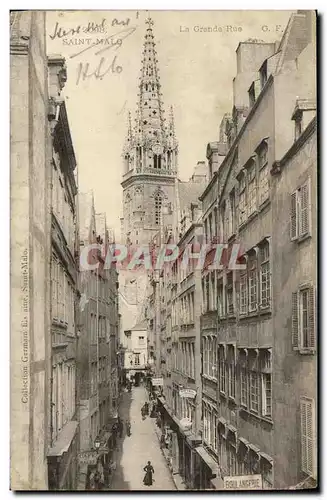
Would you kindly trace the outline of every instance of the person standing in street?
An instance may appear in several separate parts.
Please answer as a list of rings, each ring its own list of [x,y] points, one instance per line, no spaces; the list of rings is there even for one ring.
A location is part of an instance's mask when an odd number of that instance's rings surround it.
[[[118,420],[118,425],[119,437],[122,438],[123,432],[123,422],[119,417]]]
[[[147,464],[143,469],[146,473],[143,480],[144,485],[149,486],[150,486],[153,484],[154,478],[153,480],[154,469],[150,461],[149,460]]]

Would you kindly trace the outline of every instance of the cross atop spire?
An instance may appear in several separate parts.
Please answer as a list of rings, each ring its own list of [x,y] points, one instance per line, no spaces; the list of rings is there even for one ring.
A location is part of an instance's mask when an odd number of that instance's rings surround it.
[[[148,17],[145,22],[147,25],[148,23],[148,29],[150,28],[151,30],[151,26],[155,25],[154,24],[153,20],[149,17]]]

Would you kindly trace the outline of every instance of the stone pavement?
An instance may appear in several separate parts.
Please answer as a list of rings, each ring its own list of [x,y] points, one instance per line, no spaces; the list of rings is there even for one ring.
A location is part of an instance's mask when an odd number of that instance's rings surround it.
[[[111,490],[176,490],[172,477],[160,448],[155,430],[155,419],[147,417],[143,422],[141,416],[141,407],[147,399],[147,395],[146,390],[142,387],[132,387],[132,393],[123,393],[121,399],[119,413],[124,422],[129,419],[131,423],[131,437],[126,436],[125,429],[123,438],[119,440],[119,447],[115,457],[117,468],[114,474]],[[154,467],[154,482],[152,486],[148,487],[143,484],[143,478],[145,473],[143,469],[149,459]]]

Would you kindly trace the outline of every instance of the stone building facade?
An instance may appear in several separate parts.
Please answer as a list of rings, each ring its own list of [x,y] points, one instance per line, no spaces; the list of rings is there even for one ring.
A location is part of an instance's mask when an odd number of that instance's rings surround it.
[[[77,239],[78,235],[76,202],[77,198],[77,185],[75,179],[76,160],[70,132],[65,101],[60,98],[61,91],[67,79],[65,61],[61,56],[50,56],[48,60],[49,72],[49,109],[48,116],[52,135],[50,164],[51,170],[51,289],[51,336],[52,346],[51,357],[52,367],[50,384],[51,392],[51,401],[50,440],[48,453],[49,475],[49,490],[75,490],[77,482],[79,441],[77,401],[77,366],[76,362],[78,337],[77,333],[78,273],[78,264]]]
[[[83,264],[80,270],[80,289],[81,293],[80,310],[80,323],[78,361],[82,375],[80,383],[80,446],[81,456],[86,455],[95,448],[96,438],[100,439],[101,460],[108,461],[112,450],[111,431],[112,426],[117,416],[118,406],[118,367],[117,363],[119,319],[118,314],[118,276],[114,265],[107,270],[104,265],[105,261],[104,255],[113,243],[110,237],[105,214],[96,214],[92,192],[79,194],[80,240],[80,252],[86,259],[91,268],[87,269]],[[84,462],[83,471],[85,477],[90,472]],[[91,245],[100,245],[102,250],[92,249]]]
[[[76,253],[76,201],[77,187],[74,175],[76,164],[64,100],[59,97],[66,79],[65,61],[59,56],[46,58],[45,39],[45,14],[41,12],[12,12],[11,17],[12,147],[12,182],[13,234],[18,242],[14,247],[20,249],[25,241],[22,260],[23,279],[20,293],[24,294],[23,304],[24,322],[22,320],[24,356],[20,356],[24,387],[23,398],[15,397],[12,401],[13,448],[11,456],[13,467],[12,484],[13,489],[55,490],[72,489],[76,486],[78,442],[78,429],[76,399],[77,386],[76,381],[76,316],[78,260]],[[12,356],[17,356],[20,350],[13,340]],[[18,269],[15,259],[17,251],[13,250],[12,263]],[[22,299],[18,292],[13,299],[14,317],[16,297]],[[16,365],[14,359],[12,363],[14,378]],[[15,408],[19,401],[23,403],[21,409]]]
[[[198,162],[193,175],[188,182],[177,181],[173,214],[164,215],[161,236],[162,243],[176,247],[178,258],[172,262],[164,264],[153,281],[153,297],[156,319],[154,327],[156,333],[155,344],[156,374],[163,378],[162,392],[158,399],[162,417],[162,433],[169,449],[168,454],[173,474],[178,475],[188,488],[194,488],[200,473],[196,450],[201,443],[201,365],[200,342],[201,282],[201,270],[196,268],[196,260],[192,256],[198,253],[202,240],[201,206],[198,197],[205,186],[207,174],[205,162]],[[178,220],[177,226],[173,220]]]
[[[309,200],[315,200],[315,179],[316,157],[313,117],[315,113],[315,66],[314,13],[300,11],[292,15],[280,44],[276,46],[255,41],[242,42],[237,49],[237,75],[234,81],[234,109],[222,122],[227,154],[215,173],[212,167],[212,178],[202,197],[204,205],[203,218],[205,240],[210,241],[215,237],[226,245],[223,257],[224,269],[203,272],[203,312],[201,320],[202,349],[203,439],[204,446],[219,466],[218,474],[212,470],[212,464],[204,460],[202,488],[222,489],[224,476],[262,474],[263,488],[290,488],[304,478],[315,477],[314,424],[316,365],[315,354],[315,315],[314,300],[316,281],[315,259],[311,263],[307,253],[315,247],[315,232],[296,233],[304,223],[297,219],[303,211],[306,227],[313,227],[309,221]],[[243,269],[237,270],[228,267],[234,243],[240,244],[237,263],[243,265]],[[208,161],[216,159],[214,148],[208,145]],[[242,70],[244,61],[255,64],[251,72]],[[294,271],[287,282],[287,258]],[[212,209],[204,203],[211,197]],[[308,159],[299,166],[301,155]],[[290,229],[294,226],[294,236],[290,238]],[[281,225],[287,231],[281,235]],[[298,377],[302,371],[307,377]]]
[[[11,302],[11,470],[10,487],[14,490],[45,490],[48,486],[47,450],[50,438],[50,380],[51,376],[50,273],[51,242],[50,237],[51,222],[50,217],[50,129],[48,121],[48,80],[45,41],[45,13],[36,11],[13,11],[10,15],[10,71],[11,93],[10,107],[11,123],[10,145],[11,179]]]

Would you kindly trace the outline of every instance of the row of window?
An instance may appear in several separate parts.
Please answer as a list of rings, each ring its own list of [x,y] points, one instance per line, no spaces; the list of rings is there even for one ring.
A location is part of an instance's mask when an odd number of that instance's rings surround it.
[[[203,375],[214,378],[218,382],[220,393],[234,400],[244,408],[259,415],[270,418],[272,414],[271,369],[271,355],[270,350],[264,349],[237,349],[232,345],[223,346],[218,344],[216,338],[204,337],[202,341],[202,345]]]
[[[56,165],[54,161],[53,165],[52,200],[52,208],[55,215],[60,225],[67,242],[69,248],[72,253],[74,249],[75,235],[75,228],[73,211],[71,206],[68,200],[66,193],[63,176],[61,175],[59,165]]]
[[[128,354],[128,361],[129,366],[137,366],[137,367],[145,365],[146,361],[146,356],[144,352],[140,353],[138,353]]]
[[[53,256],[51,263],[51,280],[52,310],[52,318],[67,325],[67,332],[72,335],[74,335],[75,325],[75,289],[64,268],[56,256]]]
[[[88,279],[87,292],[89,297],[98,298],[105,299],[103,300],[108,300],[108,288],[109,284],[107,279],[105,279],[99,275],[96,271],[91,271],[89,274]]]
[[[204,232],[205,240],[208,244],[218,237],[225,242],[237,232],[237,223],[240,228],[254,212],[255,213],[262,204],[269,199],[269,180],[268,157],[268,146],[265,140],[260,146],[242,170],[237,176],[238,186],[233,188],[222,203],[219,209],[215,206],[213,210],[204,221]]]
[[[229,315],[233,317],[238,309],[240,315],[246,315],[260,310],[269,308],[271,304],[271,273],[270,266],[269,245],[268,241],[266,241],[253,249],[244,257],[240,263],[244,265],[246,269],[235,272],[231,271],[220,278],[219,271],[212,271],[202,278],[202,312],[218,310],[219,318],[223,318]]]
[[[97,326],[97,315],[92,313],[91,313],[89,319],[90,317],[90,322],[89,326],[90,330],[90,337],[91,343],[97,344],[97,334],[99,339],[105,339],[109,337],[110,327],[109,318],[99,315],[98,318],[98,329]]]
[[[204,400],[202,404],[203,422],[203,439],[205,444],[215,452],[218,456],[219,463],[225,475],[229,476],[258,474],[262,475],[264,489],[273,487],[273,464],[271,459],[258,451],[254,452],[251,448],[243,445],[243,441],[236,442],[235,434],[229,432],[225,424],[221,424],[217,410],[208,401]]]
[[[177,371],[178,371],[187,376],[194,378],[195,376],[195,346],[194,342],[188,342],[180,341],[178,344],[173,346],[172,353],[172,368]]]
[[[190,292],[183,295],[179,300],[179,312],[180,310],[179,317],[180,325],[186,325],[193,324],[194,322],[194,292]]]
[[[203,400],[203,438],[206,445],[212,448],[218,455],[220,464],[223,470],[229,475],[235,475],[262,474],[263,483],[264,487],[272,487],[273,483],[273,473],[272,460],[266,455],[244,440],[240,440],[237,447],[235,434],[226,433],[226,429],[225,425],[220,425],[217,410],[212,406]],[[315,402],[312,398],[302,397],[300,401],[301,467],[302,471],[309,476],[316,478],[317,472],[317,452],[316,431]],[[227,439],[232,435],[235,439]]]
[[[57,439],[59,433],[66,423],[73,418],[75,411],[75,397],[76,373],[75,364],[70,363],[61,363],[54,366],[52,370],[53,383],[52,390],[52,418],[53,440]]]
[[[191,421],[194,426],[195,423],[195,405],[190,399],[186,398],[180,397],[179,393],[179,389],[177,385],[173,383],[172,396],[172,404],[173,410],[179,420],[187,418]]]

